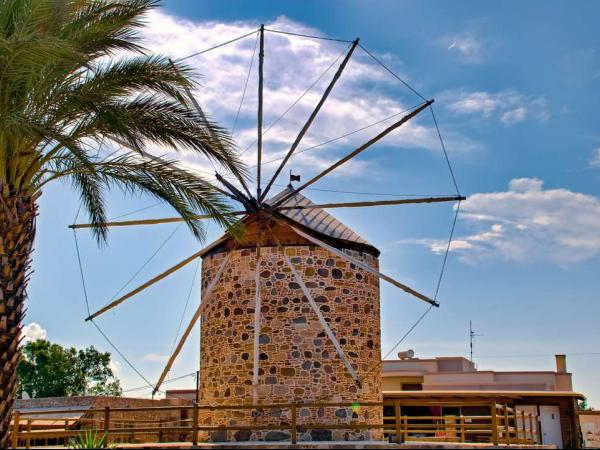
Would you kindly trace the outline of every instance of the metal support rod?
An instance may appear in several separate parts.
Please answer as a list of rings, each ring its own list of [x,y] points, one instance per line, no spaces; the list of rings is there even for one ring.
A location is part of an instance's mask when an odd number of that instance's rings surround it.
[[[315,301],[311,293],[289,258],[276,236],[272,232],[272,235],[279,249],[282,253],[287,264],[308,301],[311,307],[315,313],[323,329],[331,341],[338,355],[344,364],[346,368],[358,386],[361,387],[361,381],[356,372],[347,358],[336,336],[329,326],[322,313]]]
[[[227,253],[223,259],[215,275],[208,286],[206,292],[203,293],[201,302],[181,337],[177,345],[169,359],[154,388],[153,395],[158,391],[168,373],[179,354],[184,344],[192,330],[195,324],[198,320],[206,307],[207,302],[221,276],[226,265],[230,257],[231,253]]]
[[[145,289],[170,275],[196,259],[202,254],[203,250],[201,250],[168,269],[164,272],[152,278],[137,288],[110,303],[85,319],[87,321],[92,320],[111,309],[117,306]]]
[[[322,241],[308,234],[303,232],[295,227],[284,221],[276,219],[278,223],[284,224],[293,230],[297,234],[304,238],[354,264],[366,271],[378,277],[387,281],[397,287],[414,296],[419,299],[424,301],[434,306],[439,307],[439,303],[405,285],[386,275],[374,269],[367,264],[357,259],[350,256],[338,249],[329,245]]]
[[[376,206],[388,206],[404,204],[436,203],[443,202],[463,201],[467,197],[459,196],[445,196],[441,197],[428,197],[407,199],[372,201],[355,202],[333,203],[302,205],[279,206],[273,210],[277,211],[290,210],[321,209],[344,208],[369,207]]]
[[[420,106],[410,113],[402,117],[401,119],[384,130],[370,140],[353,151],[340,160],[333,164],[325,170],[282,198],[271,207],[279,206],[299,192],[316,182],[340,166],[356,156],[390,133],[404,124],[420,113],[434,102],[433,99],[424,103]]]
[[[261,199],[261,171],[263,123],[263,87],[264,81],[263,77],[264,65],[264,24],[261,24],[259,33],[260,39],[259,55],[258,74],[258,106],[257,129],[258,136],[257,137],[257,195],[256,199],[260,205]]]
[[[322,96],[319,102],[311,114],[292,145],[290,149],[272,177],[260,199],[260,201],[264,200],[268,192],[287,162],[298,146],[319,112],[348,63],[359,41],[358,37],[352,44],[348,52],[333,77]]]

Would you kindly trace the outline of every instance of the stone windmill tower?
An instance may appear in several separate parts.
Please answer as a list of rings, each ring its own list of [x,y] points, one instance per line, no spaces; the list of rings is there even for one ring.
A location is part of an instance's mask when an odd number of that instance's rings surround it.
[[[282,205],[308,209],[289,209],[275,215],[257,214],[244,220],[248,232],[243,243],[239,243],[226,234],[204,250],[202,272],[205,290],[216,275],[221,277],[204,306],[201,331],[201,375],[200,404],[220,405],[330,401],[381,402],[381,383],[379,371],[367,376],[380,357],[379,278],[351,262],[350,258],[377,270],[379,251],[354,232],[300,194],[295,194]],[[307,409],[298,422],[314,423],[318,420],[329,422],[343,421],[352,414],[366,422],[381,423],[381,408],[362,408],[361,413],[324,407],[321,411]],[[314,243],[313,237],[343,252],[349,258],[344,258]],[[227,425],[236,418],[231,413],[220,413],[219,423]],[[373,437],[370,430],[355,432],[352,439],[369,439]],[[288,188],[272,199],[273,204],[294,190]],[[322,436],[328,431],[315,430],[312,437]],[[336,430],[332,434],[342,436],[349,431]]]
[[[260,413],[260,405],[296,401],[337,401],[366,403],[381,401],[381,382],[378,370],[372,370],[380,363],[380,311],[379,280],[383,279],[413,296],[434,306],[437,302],[379,271],[378,250],[324,210],[338,208],[366,208],[376,206],[460,201],[466,199],[459,194],[435,197],[314,204],[300,193],[430,107],[434,100],[424,100],[410,109],[394,123],[323,171],[298,187],[289,186],[271,199],[267,197],[275,181],[300,144],[345,68],[358,44],[358,39],[351,42],[347,53],[316,106],[264,190],[261,182],[264,36],[265,28],[256,31],[260,44],[259,65],[256,193],[251,193],[243,177],[233,183],[217,173],[216,177],[223,187],[220,191],[243,207],[237,213],[245,229],[244,239],[237,240],[228,234],[89,316],[87,320],[92,320],[193,261],[202,258],[202,299],[154,388],[158,391],[196,323],[201,320],[201,367],[200,402],[206,406],[252,404],[257,408],[246,413],[219,410],[201,418],[202,423],[229,427],[259,422],[267,425],[287,418]],[[367,406],[356,410],[318,408],[299,412],[298,425],[319,421],[344,424],[353,415],[364,423],[382,424],[380,408]],[[370,439],[378,436],[379,431],[365,429],[353,432],[339,428],[322,432],[334,439]],[[178,217],[107,223],[107,226],[142,225],[177,222]],[[212,437],[215,441],[230,438],[241,440],[266,438],[263,433],[238,435]],[[204,113],[191,93],[190,100],[199,113]],[[90,225],[71,225],[80,229]],[[376,57],[360,46],[370,57]],[[211,218],[198,215],[198,220]]]

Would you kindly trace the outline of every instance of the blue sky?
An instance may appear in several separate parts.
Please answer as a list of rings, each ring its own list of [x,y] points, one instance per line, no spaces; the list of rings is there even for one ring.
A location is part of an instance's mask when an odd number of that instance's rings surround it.
[[[586,394],[594,406],[600,407],[598,270],[600,258],[600,135],[597,109],[600,99],[600,52],[596,22],[600,7],[594,2],[378,2],[376,7],[366,2],[270,2],[170,1],[148,18],[147,48],[178,59],[266,24],[270,28],[352,39],[357,38],[428,98],[436,98],[435,108],[461,191],[470,198],[463,205],[440,295],[441,308],[432,311],[400,348],[413,348],[419,357],[468,355],[468,324],[471,319],[478,334],[474,359],[481,369],[512,370],[553,370],[555,353],[566,353],[575,389]],[[70,345],[111,348],[90,324],[82,321],[86,314],[71,230],[67,228],[77,214],[78,200],[67,185],[55,184],[43,193],[26,323],[37,322],[51,340]],[[304,193],[315,201],[391,198],[389,194],[453,194],[452,184],[429,114],[425,114]],[[454,212],[450,204],[333,211],[335,215],[380,249],[382,270],[432,296],[442,260],[441,248],[448,235]],[[170,351],[182,316],[184,327],[199,301],[198,279],[192,286],[196,266],[192,264],[98,320],[99,325],[149,381],[156,380]],[[130,289],[202,247],[183,226],[163,225],[154,227],[112,230],[107,247],[99,249],[85,230],[78,233],[92,310],[105,304],[174,231],[173,235],[126,289]],[[358,50],[300,149],[313,146],[377,121],[419,102],[415,97]],[[265,123],[271,123],[347,48],[341,44],[267,34],[265,65]],[[230,130],[234,123],[256,40],[250,36],[236,44],[187,60],[204,78],[196,97],[214,119]],[[427,306],[382,282],[382,348],[386,353]],[[285,153],[333,72],[329,71],[308,95],[265,136],[265,161]],[[391,123],[386,122],[331,144],[306,151],[292,160],[290,167],[307,179]],[[255,160],[256,69],[254,65],[234,135],[250,166]],[[111,218],[152,206],[127,217],[165,217],[173,213],[148,198],[124,198],[117,191],[109,197]],[[194,372],[198,364],[198,334],[196,329],[171,372],[172,378]],[[126,389],[145,385],[119,355],[113,357]],[[180,155],[183,164],[210,178],[211,164],[191,155]],[[208,242],[221,233],[214,224],[207,224]],[[192,387],[191,376],[168,386]],[[267,164],[263,170],[269,175],[277,165]],[[334,191],[386,194],[380,195],[349,194]],[[130,392],[148,396],[149,389]],[[277,185],[288,182],[283,175]]]

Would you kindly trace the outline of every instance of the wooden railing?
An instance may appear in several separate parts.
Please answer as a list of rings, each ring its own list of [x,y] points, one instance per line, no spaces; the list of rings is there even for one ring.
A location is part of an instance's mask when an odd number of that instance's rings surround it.
[[[394,411],[393,416],[383,416],[383,422],[375,424],[348,418],[346,424],[340,420],[334,423],[298,423],[298,408],[354,408],[356,403],[293,403],[262,405],[216,406],[179,406],[155,407],[80,409],[34,411],[23,413],[15,412],[12,425],[11,442],[13,448],[61,444],[91,429],[97,431],[100,436],[106,435],[105,444],[136,441],[151,442],[186,441],[196,445],[200,432],[239,430],[274,430],[289,431],[291,444],[297,442],[299,429],[305,430],[326,429],[360,430],[365,429],[380,430],[390,443],[399,443],[411,441],[486,442],[497,445],[541,444],[539,417],[495,402],[476,403],[489,408],[489,415],[426,415],[418,416],[403,414],[402,407],[415,406],[419,403],[397,400],[372,403],[361,403],[360,407],[376,407]],[[218,411],[268,411],[274,409],[289,410],[289,420],[283,423],[222,426],[200,424],[199,417],[201,412]],[[64,419],[55,419],[50,416],[62,415],[81,415]],[[157,418],[140,418],[149,413]]]

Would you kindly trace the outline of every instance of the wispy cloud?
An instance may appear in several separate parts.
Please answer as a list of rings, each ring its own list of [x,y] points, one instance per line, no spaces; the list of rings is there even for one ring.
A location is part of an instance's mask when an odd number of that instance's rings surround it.
[[[444,36],[437,41],[439,45],[447,48],[448,51],[454,53],[462,62],[473,64],[481,64],[486,58],[485,47],[482,39],[473,32],[465,32],[458,34],[451,34]]]
[[[595,168],[600,168],[600,148],[593,149],[592,156],[589,162],[589,166]]]
[[[542,180],[535,178],[521,178],[511,180],[507,191],[502,192],[482,193],[472,195],[461,205],[461,221],[476,229],[475,233],[457,236],[450,250],[458,253],[462,261],[472,263],[495,257],[518,262],[549,261],[561,266],[567,266],[600,255],[600,201],[596,197],[563,189],[544,189]],[[443,240],[433,239],[402,240],[400,243],[424,245],[437,254],[445,251],[446,245]]]
[[[109,367],[115,375],[119,374],[121,372],[122,366],[120,362],[111,358],[109,362]]]
[[[169,357],[168,355],[165,355],[153,353],[147,353],[149,354],[145,354],[142,358],[143,361],[148,362],[164,363],[168,361]]]
[[[534,97],[523,94],[513,89],[508,89],[494,93],[482,91],[470,92],[464,90],[446,91],[441,94],[448,110],[456,114],[467,116],[491,118],[499,121],[506,125],[510,125],[529,120],[544,122],[550,118],[550,111],[546,100],[542,97]]]

